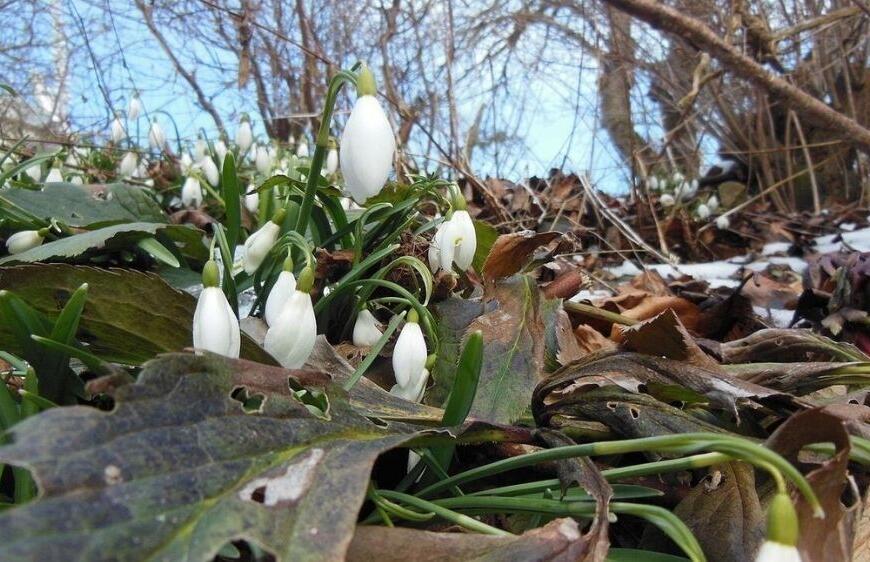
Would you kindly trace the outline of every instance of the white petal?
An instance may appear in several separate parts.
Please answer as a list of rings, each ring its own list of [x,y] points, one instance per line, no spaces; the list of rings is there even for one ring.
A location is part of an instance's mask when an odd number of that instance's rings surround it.
[[[363,309],[358,314],[354,326],[352,338],[353,344],[358,347],[370,347],[376,344],[383,334],[379,328],[377,321],[369,310]]]
[[[257,231],[247,238],[244,245],[245,250],[244,263],[244,269],[249,274],[253,274],[258,268],[274,245],[280,233],[280,227],[271,221],[269,221]]]
[[[294,274],[288,271],[282,271],[279,275],[268,296],[265,307],[265,318],[268,325],[274,325],[277,321],[291,295],[295,292],[296,286],[296,282]]]
[[[429,375],[429,371],[424,368],[421,375],[413,382],[406,387],[403,387],[397,384],[390,388],[390,393],[409,401],[419,403],[421,400],[424,394]]]
[[[217,287],[205,287],[199,297],[193,320],[193,344],[195,348],[209,351],[231,357],[238,357],[239,353],[240,338],[238,322],[233,313],[223,292]]]
[[[134,121],[138,118],[141,112],[141,103],[138,97],[134,96],[130,100],[128,108],[128,120]]]
[[[46,183],[59,182],[63,182],[63,177],[61,172],[58,168],[52,167],[46,177],[45,182]]]
[[[125,131],[122,123],[120,119],[116,117],[112,122],[111,131],[111,135],[112,141],[116,144],[123,140],[125,136]]]
[[[801,562],[801,558],[797,549],[793,546],[789,546],[770,541],[765,541],[762,545],[755,559],[755,562]]]
[[[338,169],[339,157],[338,152],[335,148],[331,148],[327,154],[326,163],[326,171],[327,175],[331,175],[335,173]]]
[[[407,322],[403,327],[393,350],[392,363],[396,381],[402,388],[406,388],[417,381],[425,367],[426,360],[428,355],[424,338],[420,327],[418,323]]]
[[[730,221],[728,217],[724,216],[719,216],[716,220],[716,225],[718,229],[724,230],[730,228]]]
[[[138,165],[136,153],[131,152],[127,152],[122,159],[119,165],[119,174],[123,177],[131,177],[136,171]]]
[[[377,99],[372,96],[360,96],[356,102],[343,132],[340,147],[340,162],[347,189],[357,203],[361,203],[380,192],[391,171],[395,149],[395,141],[392,129],[386,116]]]
[[[307,360],[313,348],[316,338],[317,326],[310,295],[306,293],[296,290],[288,300],[276,323],[267,331],[263,347],[286,368],[294,369],[302,367]]]
[[[296,156],[300,158],[305,158],[309,157],[309,151],[307,142],[305,140],[301,140],[297,148],[296,152]]]
[[[454,259],[460,270],[464,271],[468,270],[471,266],[477,246],[476,234],[473,222],[466,210],[459,210],[454,212],[451,222],[456,233],[457,243]]]
[[[210,157],[206,156],[200,161],[200,165],[205,175],[207,180],[212,187],[217,187],[219,183],[219,172],[214,162]]]
[[[194,177],[188,177],[182,187],[181,195],[182,205],[189,207],[198,207],[201,205],[203,197],[202,189],[198,179]]]
[[[21,253],[38,246],[42,244],[44,240],[36,230],[25,230],[14,233],[7,239],[6,244],[7,249],[10,254],[16,254]]]
[[[709,218],[710,214],[710,210],[706,204],[702,204],[697,207],[696,212],[698,217],[703,220]]]
[[[244,203],[247,210],[251,213],[257,213],[259,208],[259,193],[256,191],[252,191],[254,192],[244,195]],[[248,186],[248,191],[253,190],[255,186],[253,184]]]
[[[239,146],[240,154],[245,154],[250,147],[253,141],[252,131],[249,121],[242,121],[240,124],[235,136],[236,144]]]

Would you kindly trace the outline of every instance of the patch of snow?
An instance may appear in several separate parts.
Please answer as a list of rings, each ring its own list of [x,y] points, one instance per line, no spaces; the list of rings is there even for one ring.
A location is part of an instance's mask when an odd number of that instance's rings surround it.
[[[617,278],[626,277],[633,277],[642,272],[635,264],[630,261],[626,260],[620,266],[607,268],[605,269]]]
[[[843,241],[851,247],[858,251],[865,252],[870,251],[870,228],[864,228],[866,229],[857,230],[853,232],[842,234]]]
[[[765,244],[762,251],[762,255],[768,256],[769,255],[787,252],[791,246],[791,242],[774,242]]]
[[[790,310],[776,309],[770,309],[760,306],[753,306],[754,312],[763,319],[768,321],[778,328],[788,328],[794,315],[794,311]]]
[[[683,275],[691,276],[697,279],[705,280],[712,279],[725,279],[730,278],[739,272],[741,265],[727,262],[728,261],[716,261],[712,262],[696,264],[682,264],[676,266],[668,264],[655,264],[647,267],[664,276],[679,277]]]
[[[605,290],[587,290],[585,289],[580,291],[570,299],[570,301],[577,302],[585,300],[589,300],[591,301],[596,299],[605,298],[612,296],[611,291]]]
[[[857,227],[858,226],[854,223],[842,223],[839,228],[844,231],[849,232],[850,232],[854,231]]]

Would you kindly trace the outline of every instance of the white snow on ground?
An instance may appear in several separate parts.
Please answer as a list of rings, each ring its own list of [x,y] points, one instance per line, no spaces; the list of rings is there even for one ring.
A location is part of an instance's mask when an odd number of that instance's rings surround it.
[[[758,316],[767,321],[777,328],[788,328],[794,315],[794,310],[774,309],[770,309],[759,306],[753,306],[754,311]]]

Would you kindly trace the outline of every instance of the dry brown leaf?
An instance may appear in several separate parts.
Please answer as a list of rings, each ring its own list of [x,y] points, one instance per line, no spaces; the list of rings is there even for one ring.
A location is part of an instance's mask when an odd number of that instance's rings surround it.
[[[535,251],[563,235],[558,232],[551,232],[537,233],[528,230],[515,233],[500,235],[495,241],[482,269],[483,276],[489,280],[493,280],[508,277],[520,271],[530,260]]]

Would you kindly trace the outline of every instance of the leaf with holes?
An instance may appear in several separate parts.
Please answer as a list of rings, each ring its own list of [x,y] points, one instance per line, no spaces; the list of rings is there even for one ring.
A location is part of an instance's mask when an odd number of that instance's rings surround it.
[[[210,561],[229,540],[250,540],[275,554],[278,560],[342,560],[352,537],[375,457],[417,435],[409,425],[376,424],[349,408],[344,393],[320,372],[284,371],[283,382],[274,376],[278,370],[210,355],[173,354],[148,362],[136,383],[117,390],[115,408],[111,413],[79,406],[51,409],[14,427],[12,444],[0,448],[0,462],[30,468],[41,493],[35,501],[0,512],[0,524],[5,538],[0,544],[0,560],[80,561],[137,560]],[[303,387],[322,385],[328,405],[325,419],[312,414],[290,391],[287,376]],[[250,396],[262,396],[260,407],[249,414],[231,394],[240,387]]]

